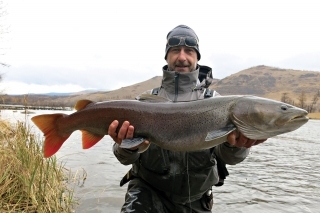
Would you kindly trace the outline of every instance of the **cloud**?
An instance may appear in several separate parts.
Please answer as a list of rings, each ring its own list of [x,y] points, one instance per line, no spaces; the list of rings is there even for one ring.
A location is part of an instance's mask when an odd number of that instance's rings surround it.
[[[45,2],[38,0],[31,0],[27,2],[22,0],[11,0],[7,3],[8,14],[5,25],[10,27],[9,39],[4,46],[8,47],[5,55],[1,55],[0,61],[12,65],[0,72],[5,74],[2,83],[15,82],[21,82],[20,86],[14,84],[9,88],[22,88],[22,84],[28,87],[21,91],[30,91],[34,89],[45,90],[52,88],[50,92],[58,88],[73,89],[67,85],[74,85],[80,88],[93,88],[110,90],[143,81],[158,75],[162,75],[161,69],[165,62],[163,58],[167,33],[176,26],[180,24],[186,24],[195,30],[200,40],[199,42],[202,60],[198,63],[213,67],[213,75],[217,78],[223,78],[231,74],[250,67],[260,65],[276,66],[286,68],[320,70],[319,57],[319,43],[320,31],[318,26],[319,14],[316,1],[305,3],[293,2],[289,4],[276,1],[257,2],[248,0],[209,3],[199,2],[197,6],[202,11],[196,16],[177,13],[176,7],[182,6],[180,2],[164,1],[159,2],[141,1],[122,1],[110,3],[106,1],[98,1],[91,2],[78,0]],[[194,3],[184,3],[184,11],[194,11]],[[43,85],[42,89],[31,85]]]
[[[305,53],[296,55],[292,57],[287,58],[276,63],[278,66],[288,68],[303,70],[316,71],[320,71],[320,52],[308,52],[310,53]]]
[[[162,64],[140,64],[131,62],[129,65],[115,66],[93,66],[73,68],[65,67],[39,66],[25,66],[17,67],[13,66],[5,69],[6,70],[1,83],[1,88],[5,89],[6,93],[13,94],[38,93],[57,92],[74,92],[89,89],[112,90],[147,80],[155,76],[162,75]],[[320,71],[320,52],[295,55],[282,60],[276,61],[259,58],[249,57],[249,58],[237,56],[238,55],[216,53],[204,58],[199,61],[199,64],[212,67],[214,78],[222,79],[232,74],[251,67],[259,65],[264,65],[290,69],[294,69]]]
[[[241,57],[236,55],[228,54],[212,54],[207,60],[212,64],[213,74],[214,78],[222,79],[232,74],[248,68],[260,65],[263,65],[288,69],[303,70],[316,71],[320,71],[320,52],[311,52],[307,53],[299,54],[280,60],[273,60],[264,58],[252,57]]]
[[[232,74],[251,67],[259,65],[268,65],[272,66],[272,62],[269,60],[258,58],[243,58],[236,55],[228,54],[213,54],[207,59],[211,61],[213,73],[213,77],[216,78],[221,79],[226,77]]]
[[[86,89],[78,85],[69,84],[59,85],[51,85],[29,84],[23,82],[11,81],[5,81],[7,82],[2,82],[0,85],[0,89],[1,93],[13,95],[18,94],[24,94],[39,93],[39,94],[43,93],[58,92],[62,93],[71,92],[76,92],[85,90]]]
[[[36,66],[9,67],[3,77],[3,82],[1,82],[1,88],[5,89],[7,93],[11,94],[26,93],[43,93],[43,91],[50,92],[73,92],[88,89],[113,90],[136,83],[147,80],[157,75],[162,75],[161,65],[156,69],[150,65],[150,66],[131,68],[133,69],[125,68],[115,68],[109,67],[105,68],[93,67],[84,67],[80,69],[76,69],[63,67]]]

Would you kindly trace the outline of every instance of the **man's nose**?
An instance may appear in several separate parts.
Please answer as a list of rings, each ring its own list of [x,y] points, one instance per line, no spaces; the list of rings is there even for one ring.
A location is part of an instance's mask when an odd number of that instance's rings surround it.
[[[184,50],[185,49],[181,49],[179,53],[179,55],[178,60],[183,61],[187,60],[186,59],[186,54]]]

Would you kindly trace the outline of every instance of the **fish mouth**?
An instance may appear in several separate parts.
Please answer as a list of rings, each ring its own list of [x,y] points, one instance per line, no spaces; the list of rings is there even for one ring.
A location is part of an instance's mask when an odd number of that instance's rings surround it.
[[[275,125],[279,127],[284,126],[293,126],[297,125],[300,126],[307,122],[308,122],[309,118],[307,117],[308,113],[307,112],[304,112],[300,113],[291,113],[286,115],[282,117],[280,117],[275,121]]]
[[[295,122],[308,121],[309,119],[310,118],[305,115],[298,115],[293,117],[288,121],[291,122]]]

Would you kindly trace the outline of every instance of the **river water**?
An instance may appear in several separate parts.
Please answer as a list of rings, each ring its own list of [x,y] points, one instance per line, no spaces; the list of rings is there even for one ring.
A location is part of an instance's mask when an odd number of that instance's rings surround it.
[[[229,174],[223,187],[214,187],[214,203],[213,212],[248,213],[254,213],[271,212],[275,213],[292,212],[320,212],[320,120],[310,120],[307,124],[293,132],[270,138],[267,142],[251,148],[250,155],[240,164],[233,166],[228,166]],[[101,141],[89,150],[81,150],[81,131],[75,131],[56,155],[63,164],[74,173],[76,178],[72,185],[79,203],[74,212],[88,212],[97,213],[104,212],[108,213],[119,212],[124,200],[127,185],[119,188],[119,181],[131,167],[121,165],[114,156],[112,152],[113,141],[106,135]],[[20,120],[28,122],[32,126],[31,117],[37,114],[55,113],[59,111],[36,111],[36,114],[23,115],[19,111],[3,110],[0,118],[13,121]],[[33,131],[39,133],[36,127],[32,127]],[[63,113],[72,113],[65,110]]]

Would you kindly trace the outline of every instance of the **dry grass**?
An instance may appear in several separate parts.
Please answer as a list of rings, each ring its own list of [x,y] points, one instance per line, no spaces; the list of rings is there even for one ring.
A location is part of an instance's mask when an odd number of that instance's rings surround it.
[[[65,175],[64,168],[57,161],[55,157],[47,158],[43,158],[40,141],[34,135],[30,133],[24,123],[19,122],[14,126],[0,121],[0,212],[72,212],[72,205],[74,204],[73,195],[73,191],[68,188],[66,181],[69,178]]]
[[[308,116],[310,119],[320,119],[320,112],[316,112],[318,113],[309,113]]]

